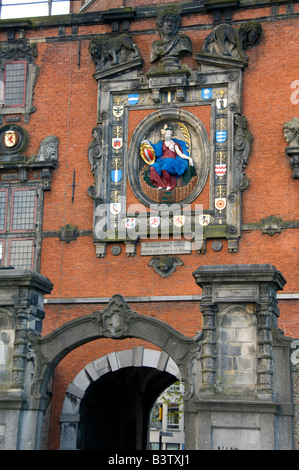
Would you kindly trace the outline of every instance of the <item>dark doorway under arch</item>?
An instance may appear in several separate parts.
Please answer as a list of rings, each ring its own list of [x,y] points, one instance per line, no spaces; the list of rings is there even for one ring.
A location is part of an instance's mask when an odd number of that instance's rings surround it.
[[[81,402],[80,411],[80,421],[77,448],[84,450],[106,450],[110,451],[143,450],[147,449],[150,411],[158,396],[169,386],[177,380],[175,376],[167,372],[148,367],[127,367],[116,371],[107,373],[91,384],[86,391]]]

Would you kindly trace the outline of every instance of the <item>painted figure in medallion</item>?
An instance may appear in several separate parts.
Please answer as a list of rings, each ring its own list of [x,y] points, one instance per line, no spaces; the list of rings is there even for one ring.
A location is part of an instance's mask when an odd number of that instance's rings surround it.
[[[173,133],[171,126],[166,123],[161,131],[162,138],[164,139],[153,145],[150,141],[142,141],[142,148],[144,152],[144,146],[146,143],[154,154],[149,170],[151,183],[159,189],[173,190],[176,186],[176,179],[184,174],[188,168],[189,164],[193,167],[193,161],[189,154],[188,145],[182,140],[176,139],[172,137]]]

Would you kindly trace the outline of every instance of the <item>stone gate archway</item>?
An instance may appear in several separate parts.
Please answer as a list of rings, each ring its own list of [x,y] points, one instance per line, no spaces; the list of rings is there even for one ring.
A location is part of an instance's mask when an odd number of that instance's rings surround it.
[[[179,376],[185,382],[186,398],[193,396],[195,376],[199,376],[200,363],[198,359],[200,355],[202,333],[198,333],[193,337],[188,337],[177,331],[169,325],[154,318],[141,315],[131,309],[120,294],[112,297],[107,308],[79,318],[66,323],[45,337],[30,336],[31,343],[30,347],[32,361],[35,365],[36,372],[31,388],[31,408],[26,414],[28,419],[36,419],[37,425],[33,432],[32,441],[34,438],[36,448],[40,448],[42,416],[47,408],[49,401],[47,386],[49,380],[59,362],[71,351],[88,342],[102,338],[110,338],[116,340],[133,337],[147,341],[159,347],[163,352],[159,354],[160,368],[164,360],[169,374],[172,367],[174,377]],[[80,378],[85,374],[85,370],[79,374]],[[148,352],[144,356],[143,361],[147,360]],[[117,357],[113,353],[110,359]],[[23,432],[28,435],[28,428]],[[69,430],[76,425],[68,426]],[[132,360],[136,360],[136,352]],[[145,366],[145,361],[141,366]]]
[[[102,450],[110,450],[114,448],[118,450],[129,450],[128,446],[135,446],[136,450],[146,449],[149,411],[153,403],[164,389],[176,380],[180,380],[182,376],[178,367],[168,354],[163,351],[152,350],[141,347],[136,347],[133,349],[113,352],[86,365],[77,375],[67,388],[60,418],[61,431],[60,440],[60,449],[65,450],[83,449],[90,448]],[[101,415],[97,422],[97,432],[99,437],[94,439],[87,438],[84,421],[88,420],[83,414],[87,414],[85,401],[90,389],[97,387],[98,392],[96,397],[97,407]],[[127,396],[123,396],[126,390],[126,385],[130,388],[131,398],[136,406],[133,410]],[[117,383],[113,384],[113,376],[119,376],[123,389],[117,388]],[[109,419],[105,420],[106,409],[113,405],[113,412],[109,411]],[[127,404],[128,410],[120,409],[124,400]],[[108,391],[100,395],[100,391],[110,386]],[[119,417],[117,424],[113,420],[117,413]],[[107,379],[101,389],[101,379]],[[111,404],[109,394],[113,395],[114,400]],[[139,430],[135,440],[134,431]],[[110,442],[105,441],[108,434]],[[94,427],[91,423],[89,419],[89,426]],[[125,419],[120,419],[123,414]],[[115,427],[119,432],[114,432]],[[99,403],[103,400],[107,403]],[[133,429],[130,425],[133,421]],[[96,441],[102,439],[102,443]],[[108,444],[109,448],[105,448]]]
[[[292,425],[293,409],[290,359],[292,338],[285,338],[278,326],[279,312],[276,295],[277,290],[282,290],[286,281],[282,275],[273,265],[256,265],[202,266],[192,274],[202,290],[201,310],[203,319],[201,332],[190,338],[155,318],[141,315],[131,309],[120,295],[113,296],[106,309],[70,321],[46,336],[41,338],[43,294],[51,292],[52,285],[48,279],[30,271],[4,270],[0,273],[0,293],[4,299],[2,320],[9,311],[15,332],[14,343],[9,343],[6,334],[4,348],[14,350],[7,357],[10,373],[6,374],[1,383],[0,405],[1,429],[6,449],[32,450],[41,448],[41,440],[43,417],[50,400],[47,390],[48,381],[59,362],[71,351],[88,342],[102,338],[118,340],[129,338],[139,338],[155,345],[174,361],[179,370],[185,385],[185,427],[186,449],[208,449],[226,448],[280,450],[293,448],[293,429]],[[227,335],[231,336],[231,345],[225,345]],[[244,361],[244,349],[248,353]],[[4,330],[8,327],[4,321]]]

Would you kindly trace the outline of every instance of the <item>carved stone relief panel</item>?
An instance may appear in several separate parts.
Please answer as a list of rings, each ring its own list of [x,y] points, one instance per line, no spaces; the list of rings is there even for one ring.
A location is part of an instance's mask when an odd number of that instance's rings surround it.
[[[150,217],[157,214],[157,221],[162,213],[175,203],[180,211],[195,201],[200,204],[204,189],[208,190],[209,202],[204,204],[199,215],[192,207],[190,236],[196,239],[194,228],[197,224],[203,234],[203,241],[198,248],[198,252],[204,252],[205,240],[209,238],[227,238],[229,252],[238,252],[238,241],[241,235],[241,193],[248,187],[248,178],[245,172],[253,140],[246,117],[242,115],[242,74],[248,63],[247,49],[259,43],[263,31],[258,23],[250,22],[237,30],[228,25],[216,28],[206,39],[203,50],[194,56],[199,65],[197,71],[184,67],[183,58],[192,52],[192,45],[189,37],[178,33],[179,15],[167,9],[157,19],[157,30],[161,39],[153,43],[150,61],[154,64],[146,76],[141,74],[143,60],[137,47],[130,36],[121,35],[116,42],[103,49],[103,38],[93,39],[90,45],[90,52],[96,68],[95,78],[98,82],[98,106],[97,127],[100,137],[89,144],[88,156],[95,181],[87,192],[94,200],[94,238],[99,256],[105,256],[105,249],[98,244],[117,240],[128,241],[133,230],[135,239],[152,227]],[[136,212],[127,207],[127,184],[143,208],[143,217],[136,218]],[[171,31],[171,40],[163,36],[163,29],[167,24]],[[140,112],[140,118],[132,125],[136,112]],[[174,228],[172,218],[169,228],[171,234]],[[158,213],[151,214],[153,205]],[[184,216],[181,212],[181,221],[183,228]],[[170,53],[174,46],[175,54]]]
[[[29,44],[23,41],[16,43],[12,43],[2,44],[0,48],[0,63],[2,66],[0,77],[3,82],[3,77],[4,69],[6,62],[15,63],[20,62],[24,62],[24,70],[26,79],[26,83],[24,83],[26,97],[23,105],[18,104],[12,108],[11,106],[1,106],[0,116],[11,114],[23,114],[25,123],[29,123],[29,115],[35,111],[35,108],[33,104],[33,92],[39,71],[39,66],[34,63],[34,60],[37,55],[37,49],[35,44]],[[2,124],[2,117],[1,122]]]
[[[224,308],[224,310],[218,313],[217,346],[218,351],[217,358],[218,358],[216,384],[218,391],[233,393],[236,392],[242,393],[248,391],[255,392],[257,380],[257,365],[256,354],[257,350],[256,333],[256,318],[254,313],[247,310],[245,306],[239,305],[237,306]]]
[[[13,355],[14,350],[15,330],[14,331],[15,324],[15,317],[13,313],[8,309],[0,308],[0,380],[2,390],[5,383],[8,388],[11,383]]]

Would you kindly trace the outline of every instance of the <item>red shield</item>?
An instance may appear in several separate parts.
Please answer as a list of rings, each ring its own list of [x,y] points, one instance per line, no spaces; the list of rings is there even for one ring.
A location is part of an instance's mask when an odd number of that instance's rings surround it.
[[[152,146],[148,143],[142,143],[140,149],[140,155],[145,162],[146,163],[149,165],[153,164],[155,160],[155,152]]]

